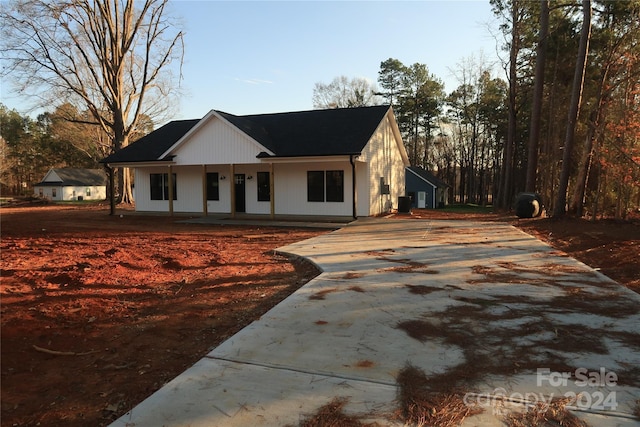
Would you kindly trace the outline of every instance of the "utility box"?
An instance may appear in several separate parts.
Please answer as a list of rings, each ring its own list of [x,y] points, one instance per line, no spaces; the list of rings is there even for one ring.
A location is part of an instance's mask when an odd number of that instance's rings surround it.
[[[384,177],[380,177],[380,185],[381,193],[382,195],[386,195],[390,194],[390,188],[389,184],[386,183],[386,181]]]

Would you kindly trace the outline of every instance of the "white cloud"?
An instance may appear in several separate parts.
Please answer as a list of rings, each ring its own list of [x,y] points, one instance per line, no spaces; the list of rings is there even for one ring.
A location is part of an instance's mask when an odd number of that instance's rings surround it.
[[[252,78],[248,79],[238,78],[233,79],[235,80],[244,83],[248,84],[252,84],[256,85],[261,84],[273,84],[273,81],[272,81],[261,79]]]

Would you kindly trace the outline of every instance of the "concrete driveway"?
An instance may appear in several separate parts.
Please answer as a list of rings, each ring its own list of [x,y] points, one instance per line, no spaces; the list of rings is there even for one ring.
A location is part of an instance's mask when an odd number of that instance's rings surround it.
[[[365,421],[375,421],[383,425],[404,425],[388,418],[398,409],[396,378],[409,365],[424,372],[437,392],[454,387],[464,390],[464,403],[483,406],[484,413],[467,418],[463,425],[499,426],[502,414],[523,409],[552,397],[577,396],[572,405],[575,414],[594,426],[638,426],[632,414],[640,393],[640,297],[596,271],[511,226],[492,222],[448,221],[379,218],[359,220],[335,232],[284,247],[279,250],[308,258],[324,272],[242,331],[221,344],[200,361],[111,425],[116,426],[201,426],[294,425],[336,397],[348,398],[346,412],[366,415]]]

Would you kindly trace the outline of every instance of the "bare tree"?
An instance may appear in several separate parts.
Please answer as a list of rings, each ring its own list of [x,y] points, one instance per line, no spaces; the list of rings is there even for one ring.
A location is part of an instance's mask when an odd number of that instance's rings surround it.
[[[36,97],[40,106],[59,105],[66,102],[76,106],[78,111],[90,111],[90,121],[83,117],[69,118],[75,121],[99,126],[111,137],[111,151],[115,152],[128,145],[131,136],[135,134],[141,117],[160,118],[172,104],[171,96],[176,88],[170,64],[176,61],[182,64],[183,34],[167,15],[168,0],[53,0],[22,0],[4,6],[0,12],[5,66],[2,73],[13,80],[23,95]],[[132,200],[129,174],[119,170],[118,191],[125,203]]]
[[[351,108],[365,106],[376,105],[380,103],[380,99],[376,94],[375,84],[364,78],[354,78],[350,79],[345,76],[340,76],[333,79],[331,83],[327,84],[321,83],[315,83],[313,91],[313,106],[318,109],[327,108]]]

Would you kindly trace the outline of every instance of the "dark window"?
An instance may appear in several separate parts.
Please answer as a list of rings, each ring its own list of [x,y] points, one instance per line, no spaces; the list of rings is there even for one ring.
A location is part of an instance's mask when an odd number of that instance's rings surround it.
[[[150,192],[151,200],[169,200],[169,183],[168,174],[150,174]],[[176,173],[172,174],[173,184],[172,188],[173,192],[173,200],[177,200]]]
[[[270,172],[257,172],[257,193],[258,201],[270,201]]]
[[[324,202],[324,171],[307,171],[307,184],[308,202]]]
[[[219,200],[219,174],[216,172],[211,172],[206,174],[206,194],[207,200]]]
[[[326,171],[326,202],[344,202],[344,171],[340,170],[336,170],[334,171]]]

